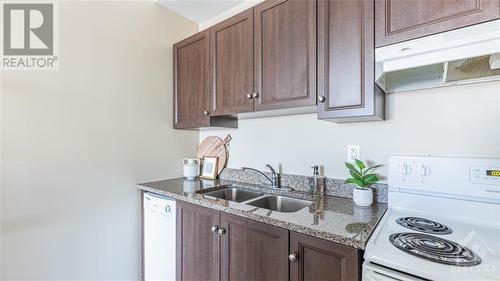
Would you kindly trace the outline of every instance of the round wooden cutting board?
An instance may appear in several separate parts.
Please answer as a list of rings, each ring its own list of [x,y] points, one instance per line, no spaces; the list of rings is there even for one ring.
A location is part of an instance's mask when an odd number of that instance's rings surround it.
[[[232,139],[230,135],[228,135],[223,139],[216,136],[210,136],[204,139],[199,145],[197,149],[196,156],[197,158],[202,159],[205,157],[218,157],[218,166],[217,175],[219,175],[222,171],[226,165],[229,157],[228,150],[226,146]]]

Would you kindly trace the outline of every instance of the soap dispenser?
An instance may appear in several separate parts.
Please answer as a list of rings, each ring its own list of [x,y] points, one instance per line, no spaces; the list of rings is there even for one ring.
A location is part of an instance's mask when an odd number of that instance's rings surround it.
[[[310,178],[309,183],[309,191],[317,195],[324,195],[325,193],[325,179],[322,175],[321,177],[319,171],[319,166],[316,165],[310,168],[314,169],[313,170],[313,176]]]

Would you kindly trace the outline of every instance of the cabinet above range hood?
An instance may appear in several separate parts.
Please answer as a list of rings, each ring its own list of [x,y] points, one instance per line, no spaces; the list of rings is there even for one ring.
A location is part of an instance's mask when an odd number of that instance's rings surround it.
[[[376,84],[386,93],[390,93],[455,85],[500,80],[500,20],[493,21],[459,29],[375,49],[375,72]]]

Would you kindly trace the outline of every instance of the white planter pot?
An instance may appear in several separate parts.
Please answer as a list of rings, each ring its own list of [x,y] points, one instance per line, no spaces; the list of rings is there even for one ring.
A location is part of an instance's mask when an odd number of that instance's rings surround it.
[[[356,205],[363,206],[370,206],[373,202],[373,191],[371,188],[363,189],[354,188],[353,193],[353,200]]]

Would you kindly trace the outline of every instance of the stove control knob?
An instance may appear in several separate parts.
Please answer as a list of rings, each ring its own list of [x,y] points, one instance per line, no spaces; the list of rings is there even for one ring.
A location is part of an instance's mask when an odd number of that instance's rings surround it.
[[[430,174],[430,168],[424,164],[422,164],[419,168],[419,175],[422,176],[426,176]]]
[[[403,175],[407,175],[411,174],[411,166],[407,164],[403,163],[403,165],[402,163],[400,167],[401,171],[402,176]]]

